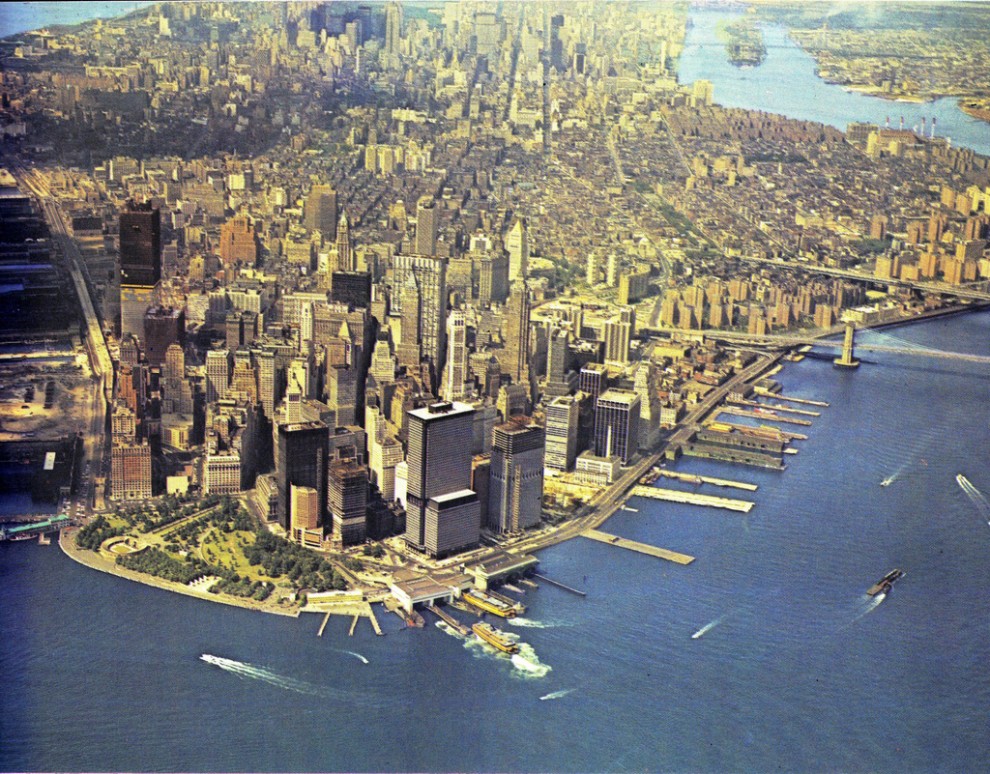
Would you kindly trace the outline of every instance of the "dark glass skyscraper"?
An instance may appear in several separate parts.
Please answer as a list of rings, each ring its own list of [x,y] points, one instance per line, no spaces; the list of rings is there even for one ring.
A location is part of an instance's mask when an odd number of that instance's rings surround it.
[[[161,236],[160,211],[148,203],[129,202],[127,209],[120,214],[119,225],[120,285],[153,288],[161,279]]]
[[[291,523],[290,501],[292,485],[310,487],[316,490],[321,524],[326,526],[329,431],[326,424],[315,421],[311,422],[283,424],[279,426],[276,460],[278,492],[278,520],[286,530],[290,529]]]

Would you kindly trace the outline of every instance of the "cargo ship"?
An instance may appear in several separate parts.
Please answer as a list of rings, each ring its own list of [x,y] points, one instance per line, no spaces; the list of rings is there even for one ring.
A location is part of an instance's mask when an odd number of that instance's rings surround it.
[[[525,612],[525,607],[520,603],[497,594],[474,589],[463,593],[462,597],[464,601],[486,612],[505,618],[512,618]]]
[[[472,630],[479,638],[503,652],[510,654],[518,652],[519,648],[517,644],[509,639],[503,632],[487,623],[482,623],[473,624]]]
[[[866,591],[869,596],[875,596],[881,593],[885,593],[889,592],[894,582],[903,577],[904,573],[901,569],[894,569],[888,573],[875,584]]]

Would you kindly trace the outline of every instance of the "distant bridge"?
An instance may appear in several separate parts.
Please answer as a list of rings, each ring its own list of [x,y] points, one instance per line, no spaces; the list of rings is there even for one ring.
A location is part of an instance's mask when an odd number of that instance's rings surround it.
[[[930,293],[934,293],[983,302],[990,302],[990,290],[986,281],[968,284],[954,284],[931,281],[919,281],[894,278],[881,278],[864,272],[825,266],[793,260],[786,261],[748,256],[732,256],[739,260],[756,263],[787,271],[798,271],[837,277],[854,281],[885,285],[892,285],[909,288]]]
[[[720,331],[704,331],[706,337],[724,341],[760,346],[777,347],[791,347],[805,345],[841,350],[843,345],[842,341],[827,340],[812,337],[781,334],[777,335],[758,335]],[[883,352],[907,356],[946,359],[969,362],[990,364],[990,356],[972,354],[915,346],[897,346],[878,344],[864,344],[856,341],[855,348],[856,352]]]

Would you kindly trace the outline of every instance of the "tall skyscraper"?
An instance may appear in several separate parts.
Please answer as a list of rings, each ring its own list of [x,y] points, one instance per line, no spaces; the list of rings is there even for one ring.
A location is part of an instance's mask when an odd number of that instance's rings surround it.
[[[325,240],[335,240],[337,230],[337,193],[330,185],[314,185],[305,201],[303,219],[305,228],[309,231],[319,231]]]
[[[407,343],[406,328],[417,327],[421,358],[429,362],[433,375],[433,389],[441,373],[446,354],[447,288],[446,281],[447,259],[415,255],[397,255],[393,262],[393,312],[401,316],[403,325],[402,344]],[[418,312],[406,308],[412,303],[418,302]],[[414,314],[416,319],[415,326],[412,321]],[[407,342],[412,343],[411,336]]]
[[[518,217],[506,237],[506,249],[509,254],[508,280],[511,283],[518,279],[525,280],[527,275],[529,254],[528,235],[528,226],[525,218]]]
[[[476,494],[470,489],[472,456],[470,444],[465,441],[471,438],[474,409],[467,404],[444,402],[407,412],[408,428],[408,449],[407,510],[405,540],[412,545],[435,556],[444,555],[478,544],[480,532],[480,507]]]
[[[488,527],[498,533],[516,532],[539,525],[542,505],[545,435],[542,428],[517,422],[509,422],[494,427],[490,472],[488,515]]]
[[[391,2],[386,5],[385,14],[385,50],[388,55],[393,56],[398,56],[401,52],[402,23],[403,19],[402,8],[400,2]]]
[[[438,214],[434,199],[428,195],[419,199],[417,203],[417,221],[415,239],[415,254],[425,256],[435,256],[437,252]]]
[[[160,211],[152,206],[150,202],[140,204],[132,201],[120,215],[119,224],[120,250],[120,285],[147,287],[154,287],[161,279],[161,238]]]
[[[605,350],[605,361],[620,364],[625,364],[629,362],[631,337],[634,329],[634,311],[630,306],[620,311],[619,315],[615,318],[606,322],[604,328]]]
[[[356,266],[355,259],[350,239],[350,227],[346,212],[345,210],[341,216],[337,229],[336,242],[337,261],[336,270],[341,271],[352,272],[356,270]]]
[[[597,401],[595,416],[594,447],[596,456],[603,457],[619,456],[623,464],[627,464],[638,450],[638,433],[640,414],[640,397],[635,393],[627,390],[611,389],[600,395]]]
[[[276,475],[278,487],[278,521],[288,531],[291,527],[291,485],[310,487],[316,490],[319,514],[319,524],[326,525],[327,486],[327,469],[329,438],[329,430],[324,423],[316,421],[303,423],[283,424],[278,426],[278,440],[276,458]]]
[[[161,279],[161,240],[160,211],[148,203],[140,204],[132,201],[120,215],[119,223],[120,293],[120,330],[122,339],[129,334],[144,342],[144,315],[155,302],[155,291]]]
[[[447,325],[447,340],[448,348],[441,393],[442,397],[449,401],[463,398],[467,391],[466,386],[468,367],[467,336],[466,315],[462,310],[452,311],[448,318]]]
[[[523,281],[517,280],[512,286],[505,311],[504,330],[504,347],[502,361],[502,373],[509,375],[513,383],[528,385],[529,375],[529,317],[530,311],[528,289]]]
[[[546,407],[546,440],[544,466],[552,470],[567,471],[573,467],[577,452],[577,442],[580,410],[578,402],[572,395],[555,397]]]
[[[581,369],[579,376],[579,389],[591,396],[593,401],[597,401],[598,396],[606,390],[608,386],[607,370],[603,364],[597,363],[587,363]]]
[[[366,520],[366,511],[368,488],[368,472],[366,467],[349,460],[339,460],[331,463],[329,471],[329,508],[332,519],[334,538],[340,540],[344,547],[363,543],[367,535]]]

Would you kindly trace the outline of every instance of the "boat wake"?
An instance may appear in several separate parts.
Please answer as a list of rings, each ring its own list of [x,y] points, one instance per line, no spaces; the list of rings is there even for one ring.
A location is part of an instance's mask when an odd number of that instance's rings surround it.
[[[881,592],[872,597],[866,596],[859,601],[860,606],[855,616],[846,624],[839,629],[842,630],[848,628],[876,609],[887,597],[887,592]]]
[[[988,525],[990,525],[990,502],[963,474],[957,474],[956,480],[960,487],[978,510],[983,518],[988,520]]]
[[[726,615],[723,615],[707,624],[691,635],[691,639],[699,639],[711,630],[717,626],[725,619]]]
[[[527,628],[542,629],[556,628],[568,625],[562,622],[548,621],[541,621],[517,616],[517,617],[506,619],[506,623],[512,626]]]
[[[540,697],[540,701],[547,701],[559,699],[564,697],[573,692],[576,689],[570,689],[560,690],[552,692]]]
[[[339,652],[352,656],[356,658],[365,664],[369,664],[369,660],[361,654],[352,651],[346,650],[340,650]]]
[[[527,643],[519,643],[519,652],[512,655],[511,660],[517,675],[524,678],[544,678],[552,669],[551,665],[543,664],[531,646]]]
[[[328,691],[310,683],[281,675],[264,667],[208,654],[201,654],[200,660],[242,677],[261,681],[279,688],[307,695],[329,697]]]
[[[444,621],[436,621],[435,626],[443,632],[448,635],[458,639],[465,640],[466,638]]]

